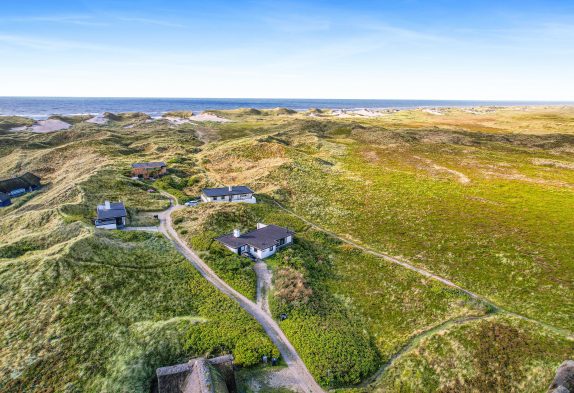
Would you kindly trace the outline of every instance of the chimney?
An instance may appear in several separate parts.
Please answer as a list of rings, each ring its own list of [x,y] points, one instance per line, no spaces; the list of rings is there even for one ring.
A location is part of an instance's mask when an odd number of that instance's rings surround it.
[[[110,201],[106,200],[104,204],[104,206],[106,210],[110,210],[111,208]]]
[[[237,238],[240,237],[240,230],[238,229],[234,229],[233,232],[233,236]]]
[[[234,191],[232,190],[233,188],[233,186],[228,186],[229,193],[230,192]]]
[[[261,223],[257,223],[257,229],[259,229],[263,228],[267,226],[267,224]]]

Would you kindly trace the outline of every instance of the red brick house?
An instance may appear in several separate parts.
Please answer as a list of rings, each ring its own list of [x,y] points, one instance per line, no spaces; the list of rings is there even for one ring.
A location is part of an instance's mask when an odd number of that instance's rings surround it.
[[[132,176],[141,178],[146,179],[159,177],[167,173],[167,165],[163,162],[149,162],[145,163],[138,163],[132,164]]]

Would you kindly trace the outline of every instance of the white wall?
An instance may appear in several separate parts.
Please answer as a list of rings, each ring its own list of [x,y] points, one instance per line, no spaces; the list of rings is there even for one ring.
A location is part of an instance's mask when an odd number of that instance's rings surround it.
[[[218,196],[216,200],[215,197],[210,197],[203,195],[202,193],[201,198],[204,202],[235,202],[252,203],[256,203],[256,198],[251,195],[250,197],[246,198],[238,196],[232,196],[234,197],[226,196],[222,198]]]
[[[257,253],[255,253],[256,255],[259,259],[263,259],[272,255],[276,252],[277,249],[276,246],[274,246],[270,249],[260,250],[259,249]]]
[[[103,229],[113,230],[117,229],[117,227],[115,223],[111,224],[99,225],[96,225],[96,228]]]

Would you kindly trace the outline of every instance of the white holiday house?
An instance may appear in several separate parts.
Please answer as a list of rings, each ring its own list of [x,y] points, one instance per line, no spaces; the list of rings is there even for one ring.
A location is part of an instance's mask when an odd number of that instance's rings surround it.
[[[127,214],[124,204],[121,202],[115,202],[105,201],[104,204],[97,206],[97,217],[95,223],[96,228],[105,229],[117,229],[122,228],[125,226]]]
[[[254,193],[249,187],[243,186],[228,186],[230,187],[213,188],[209,188],[203,189],[201,196],[202,201],[207,202],[233,202],[256,203],[256,199],[253,195]]]
[[[244,253],[247,253],[257,258],[262,259],[272,255],[279,249],[293,243],[294,232],[286,228],[274,225],[269,225],[258,223],[255,230],[241,234],[239,230],[235,229],[233,233],[221,236],[215,239],[233,252],[240,255]]]

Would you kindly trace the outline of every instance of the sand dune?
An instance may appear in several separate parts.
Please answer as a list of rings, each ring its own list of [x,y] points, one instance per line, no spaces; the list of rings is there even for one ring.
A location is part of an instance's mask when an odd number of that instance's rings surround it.
[[[12,128],[11,131],[17,132],[26,131],[37,133],[47,133],[67,129],[71,127],[71,124],[57,119],[49,119],[45,120],[40,120],[30,127],[25,126]]]
[[[86,120],[86,122],[96,124],[101,124],[99,125],[106,124],[109,122],[109,119],[102,114],[99,114],[90,119]]]
[[[189,118],[184,118],[172,116],[165,117],[170,123],[175,125],[188,123],[199,122],[204,122],[208,121],[222,123],[231,122],[231,120],[223,118],[213,114],[206,113],[202,113],[198,115],[194,115]]]

